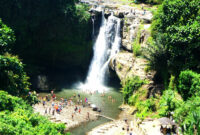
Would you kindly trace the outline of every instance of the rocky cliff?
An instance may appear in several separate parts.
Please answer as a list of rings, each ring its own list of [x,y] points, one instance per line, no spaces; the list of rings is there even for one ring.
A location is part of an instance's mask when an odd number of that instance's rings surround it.
[[[144,58],[140,57],[137,57],[135,53],[134,52],[134,46],[135,48],[139,46],[140,50],[141,51],[146,45],[147,40],[150,35],[150,31],[149,29],[151,25],[151,21],[153,16],[151,12],[149,11],[117,3],[113,3],[105,2],[106,3],[101,3],[102,10],[98,4],[93,3],[91,4],[92,8],[90,11],[92,12],[97,19],[99,15],[103,10],[106,18],[112,14],[117,17],[121,19],[123,25],[121,25],[122,44],[120,52],[113,58],[111,60],[109,64],[110,70],[114,71],[120,80],[122,81],[128,77],[134,76],[138,76],[142,79],[147,79],[151,81],[154,73],[145,71],[145,69],[147,62]],[[133,43],[136,43],[137,41],[137,46]]]
[[[145,71],[145,69],[147,62],[144,58],[140,57],[136,57],[136,54],[134,54],[134,47],[138,47],[133,43],[137,41],[142,51],[142,48],[146,46],[146,44],[147,40],[150,35],[149,29],[151,24],[152,14],[151,12],[144,10],[142,10],[135,8],[127,6],[121,6],[117,8],[115,8],[114,14],[119,17],[122,17],[123,23],[124,24],[122,28],[122,46],[121,50],[110,62],[110,69],[116,72],[117,75],[121,81],[127,78],[128,77],[134,76],[138,76],[142,79],[145,79],[152,80],[153,74],[154,73]]]

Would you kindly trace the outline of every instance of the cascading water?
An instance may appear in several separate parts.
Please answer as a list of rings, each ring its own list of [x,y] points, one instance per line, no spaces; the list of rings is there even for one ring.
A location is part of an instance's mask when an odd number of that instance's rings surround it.
[[[93,47],[94,55],[91,62],[88,73],[85,83],[83,83],[79,84],[79,88],[83,90],[96,91],[102,92],[107,89],[106,85],[105,87],[106,81],[106,79],[108,76],[106,71],[108,70],[108,66],[110,59],[116,55],[119,51],[121,43],[120,28],[120,19],[112,15],[108,17],[108,21],[104,18],[104,14],[102,14],[102,20],[100,29],[99,34]]]
[[[94,27],[95,23],[94,25],[95,21],[95,19],[96,18],[92,17],[92,21],[93,29],[92,34],[94,37]]]

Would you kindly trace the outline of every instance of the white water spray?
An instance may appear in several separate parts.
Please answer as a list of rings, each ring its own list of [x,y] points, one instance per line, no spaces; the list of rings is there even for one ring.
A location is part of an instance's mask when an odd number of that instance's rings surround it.
[[[111,58],[115,56],[119,51],[121,43],[120,28],[120,19],[115,17],[112,15],[107,19],[109,20],[105,20],[104,15],[103,13],[102,15],[102,22],[100,29],[99,34],[93,47],[94,55],[91,62],[88,73],[85,83],[80,83],[78,87],[83,90],[92,91],[90,92],[95,91],[102,92],[108,89],[105,84],[106,84],[106,79],[108,76],[107,72],[106,72],[108,69],[108,65]]]

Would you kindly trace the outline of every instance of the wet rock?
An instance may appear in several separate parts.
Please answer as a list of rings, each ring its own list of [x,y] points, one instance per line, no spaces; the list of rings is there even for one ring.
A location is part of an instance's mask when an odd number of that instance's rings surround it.
[[[119,18],[124,18],[124,13],[122,12],[121,11],[118,15]]]
[[[111,14],[112,13],[110,13],[105,13],[104,16],[107,20],[108,18]]]

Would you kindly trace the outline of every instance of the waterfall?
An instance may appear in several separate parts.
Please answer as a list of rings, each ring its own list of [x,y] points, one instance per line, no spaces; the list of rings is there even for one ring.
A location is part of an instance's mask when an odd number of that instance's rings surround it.
[[[94,30],[95,28],[94,27],[95,23],[94,25],[95,21],[95,18],[92,17],[92,22],[93,28],[92,26],[93,31],[92,32],[92,36],[94,36]]]
[[[106,86],[106,80],[108,76],[107,72],[106,71],[108,70],[108,66],[110,59],[116,55],[119,52],[121,43],[120,30],[120,19],[116,17],[112,16],[114,15],[109,16],[107,20],[104,18],[104,14],[102,14],[102,20],[100,30],[96,40],[93,47],[94,55],[91,62],[88,72],[87,77],[85,83],[83,83],[79,84],[79,88],[83,90],[96,91],[102,92],[108,89]]]

